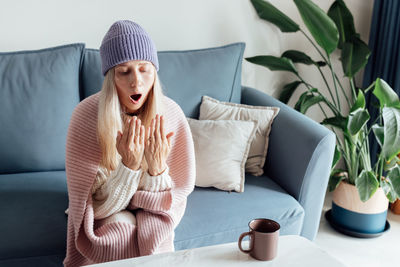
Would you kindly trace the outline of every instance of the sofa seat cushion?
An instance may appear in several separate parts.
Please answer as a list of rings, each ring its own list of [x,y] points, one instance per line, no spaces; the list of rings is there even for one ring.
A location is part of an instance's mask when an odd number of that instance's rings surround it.
[[[66,179],[66,175],[64,171],[56,171],[52,172],[37,172],[0,175],[0,206],[1,214],[0,227],[1,231],[0,246],[0,260],[48,255],[56,255],[65,254],[66,244],[67,217],[64,212],[68,205],[68,199]]]
[[[237,241],[241,233],[249,231],[248,222],[253,219],[258,218],[267,218],[275,220],[281,225],[280,234],[285,235],[293,234],[299,235],[303,226],[304,211],[299,203],[272,180],[265,176],[261,176],[257,177],[247,174],[246,179],[245,189],[243,193],[227,192],[212,188],[196,188],[188,198],[185,214],[175,231],[175,249],[178,250],[184,249]]]

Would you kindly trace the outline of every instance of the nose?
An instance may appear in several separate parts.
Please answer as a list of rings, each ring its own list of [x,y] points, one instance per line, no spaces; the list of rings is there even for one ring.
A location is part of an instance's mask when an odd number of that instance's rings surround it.
[[[134,70],[133,72],[132,70],[131,80],[130,85],[131,83],[131,87],[138,87],[142,85],[142,79],[140,73],[139,74],[138,70]]]

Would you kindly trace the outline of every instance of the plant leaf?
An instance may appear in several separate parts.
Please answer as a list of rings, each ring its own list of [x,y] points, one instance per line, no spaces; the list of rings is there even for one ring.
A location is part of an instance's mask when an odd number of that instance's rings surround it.
[[[339,34],[336,26],[333,20],[319,7],[310,0],[294,0],[295,3],[301,15],[303,21],[308,29],[315,40],[326,52],[328,54],[332,53],[336,49],[338,42],[339,38]]]
[[[377,125],[379,124],[374,124],[372,127],[372,129],[375,135],[377,141],[381,148],[383,146],[384,142],[384,127],[382,126]]]
[[[347,124],[347,128],[350,134],[354,136],[355,135],[360,131],[363,126],[367,123],[370,118],[370,116],[367,110],[359,108],[355,111],[349,114],[348,122]]]
[[[362,170],[362,171],[355,181],[355,185],[359,193],[360,199],[364,202],[371,198],[374,193],[375,193],[379,186],[379,183],[376,178],[373,172],[371,171]]]
[[[382,113],[384,124],[384,142],[382,148],[382,152],[384,156],[386,161],[392,160],[400,151],[400,109],[392,107],[384,107]]]
[[[360,70],[367,64],[369,56],[370,56],[371,52],[368,47],[362,40],[357,37],[353,37],[351,41],[344,43],[341,55],[341,59],[342,63],[343,71],[346,77],[350,77],[351,78]]]
[[[391,203],[393,203],[397,198],[397,194],[396,194],[392,184],[389,179],[381,179],[380,184],[386,196]]]
[[[341,153],[339,149],[338,150],[338,146],[336,143],[334,154],[332,165],[331,167],[332,169],[335,168],[336,164],[337,164],[341,157]]]
[[[393,90],[383,79],[377,78],[376,82],[375,83],[375,87],[373,91],[373,93],[378,99],[380,103],[380,107],[383,108],[384,106],[391,107],[396,107],[400,108],[400,104],[399,97]]]
[[[334,170],[331,175],[328,184],[328,190],[331,192],[335,190],[339,185],[341,181],[347,178],[343,171],[341,170]]]
[[[355,111],[356,110],[360,108],[363,109],[365,109],[365,98],[364,93],[360,90],[359,90],[357,98],[354,104],[350,110],[350,113]]]
[[[300,29],[299,25],[271,4],[269,2],[261,0],[250,0],[253,5],[257,13],[260,18],[274,24],[275,25],[283,32],[295,32],[299,30]]]
[[[283,91],[281,93],[279,97],[279,100],[286,104],[287,104],[289,100],[293,94],[294,92],[301,83],[302,85],[302,82],[300,81],[295,81],[288,84],[287,84],[283,87]]]
[[[317,65],[318,63],[312,60],[309,56],[302,52],[297,50],[286,50],[281,56],[281,57],[285,57],[291,59],[293,63],[302,63],[308,65]]]
[[[315,95],[308,93],[310,92],[304,92],[300,97],[298,102],[296,103],[295,108],[297,110],[304,114],[305,114],[310,107],[320,102],[323,102],[324,100],[323,96],[319,95]]]
[[[353,17],[351,13],[345,4],[342,0],[336,0],[329,9],[327,13],[330,18],[334,21],[339,33],[339,39],[338,48],[342,49],[344,43],[348,41],[356,34],[354,25],[354,21]]]
[[[321,123],[321,124],[325,125],[329,125],[337,128],[341,130],[346,131],[347,129],[347,118],[343,117],[340,115],[338,116],[332,117],[324,119]]]
[[[254,57],[246,58],[246,60],[252,63],[266,67],[272,71],[288,71],[297,74],[297,70],[293,63],[290,59],[272,56],[256,56]]]
[[[395,192],[398,197],[400,197],[400,167],[398,164],[397,166],[393,168],[387,173],[387,177],[386,178],[391,181],[390,182],[392,185]]]

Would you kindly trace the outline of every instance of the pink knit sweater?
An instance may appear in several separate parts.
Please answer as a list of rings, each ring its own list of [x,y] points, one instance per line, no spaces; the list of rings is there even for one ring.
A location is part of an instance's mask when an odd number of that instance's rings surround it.
[[[69,208],[66,257],[64,261],[64,266],[77,266],[159,253],[173,250],[174,229],[180,221],[185,211],[187,196],[193,191],[195,179],[195,170],[194,147],[190,130],[185,116],[181,109],[174,101],[166,96],[164,100],[165,109],[164,116],[166,120],[166,132],[174,131],[175,135],[172,138],[172,149],[167,160],[170,175],[174,184],[171,190],[160,192],[154,192],[138,190],[132,198],[128,209],[135,214],[137,221],[137,226],[122,222],[110,223],[94,229],[94,217],[91,194],[91,190],[99,165],[101,154],[97,138],[97,117],[99,93],[84,99],[74,110],[68,130],[66,153],[66,169],[69,199]]]

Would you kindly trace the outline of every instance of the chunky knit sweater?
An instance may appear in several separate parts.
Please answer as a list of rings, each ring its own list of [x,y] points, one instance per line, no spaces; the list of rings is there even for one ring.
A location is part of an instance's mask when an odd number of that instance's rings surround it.
[[[132,197],[138,189],[153,192],[159,192],[171,189],[172,183],[168,168],[161,174],[157,176],[150,176],[147,171],[143,172],[141,169],[133,170],[127,167],[121,162],[120,162],[117,168],[109,173],[105,168],[100,167],[91,190],[92,194],[92,201],[94,212],[94,220],[104,219],[126,209],[129,204]]]
[[[94,216],[91,191],[99,166],[101,153],[97,138],[97,119],[99,92],[83,100],[74,110],[68,130],[66,152],[66,168],[69,202],[69,209],[67,239],[67,250],[64,266],[78,266],[164,252],[173,250],[174,229],[180,221],[185,211],[187,197],[194,189],[195,172],[194,146],[190,130],[184,114],[178,105],[168,97],[164,98],[166,126],[166,132],[173,131],[172,148],[167,161],[169,168],[169,174],[172,180],[172,189],[160,192],[153,192],[138,189],[131,199],[127,209],[134,213],[136,218],[137,225],[121,222],[110,223],[96,228],[94,224]]]

